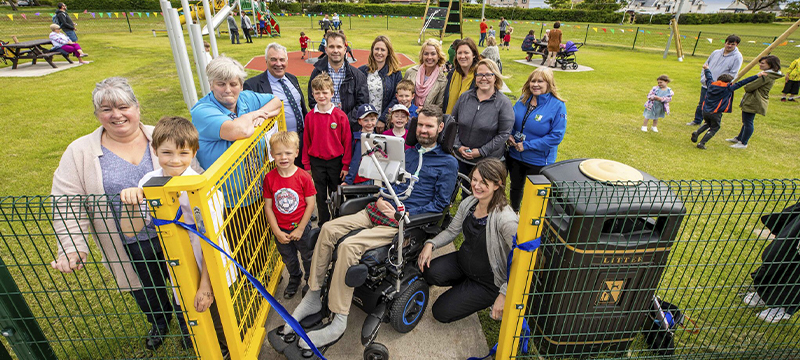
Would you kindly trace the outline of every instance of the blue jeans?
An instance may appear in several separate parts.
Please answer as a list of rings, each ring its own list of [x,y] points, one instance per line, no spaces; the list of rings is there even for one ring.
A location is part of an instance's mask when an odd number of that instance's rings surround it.
[[[479,46],[484,46],[484,44],[487,34],[485,33],[480,33],[480,39],[478,45]]]
[[[700,99],[699,100],[698,105],[695,112],[694,121],[692,121],[696,124],[701,124],[703,121],[703,112],[702,107],[706,94],[707,90],[705,87],[701,87]]]
[[[740,131],[736,138],[744,145],[747,145],[749,140],[752,135],[754,131],[754,119],[756,114],[742,111],[742,126]]]
[[[74,30],[65,30],[64,32],[67,37],[73,42],[77,42],[78,40],[78,38]]]

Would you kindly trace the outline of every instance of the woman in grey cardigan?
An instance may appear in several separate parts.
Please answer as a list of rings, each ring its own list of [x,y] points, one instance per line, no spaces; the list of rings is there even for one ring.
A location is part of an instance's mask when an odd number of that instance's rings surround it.
[[[452,287],[439,297],[432,307],[433,316],[438,322],[448,323],[462,319],[480,310],[491,306],[491,318],[499,320],[502,315],[507,285],[507,273],[506,262],[518,224],[518,217],[508,204],[505,194],[505,181],[507,174],[504,163],[497,159],[490,158],[479,161],[470,175],[473,194],[462,201],[454,218],[447,229],[426,243],[418,259],[418,265],[427,283],[431,285]],[[464,241],[459,250],[431,260],[432,251],[451,242],[463,231]]]

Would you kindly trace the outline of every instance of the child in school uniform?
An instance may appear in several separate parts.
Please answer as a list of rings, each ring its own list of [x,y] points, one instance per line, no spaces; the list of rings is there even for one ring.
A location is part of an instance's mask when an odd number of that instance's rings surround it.
[[[309,37],[306,36],[304,32],[301,32],[300,35],[299,41],[301,49],[302,54],[301,59],[304,59],[307,54],[307,49],[308,45]]]

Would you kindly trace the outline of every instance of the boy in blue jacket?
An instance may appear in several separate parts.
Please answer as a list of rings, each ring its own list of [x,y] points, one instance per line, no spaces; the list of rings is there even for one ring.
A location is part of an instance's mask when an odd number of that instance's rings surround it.
[[[704,124],[691,134],[691,142],[697,142],[697,143],[696,148],[706,150],[705,144],[713,137],[720,128],[722,115],[731,111],[734,91],[764,75],[764,71],[758,74],[744,79],[734,84],[729,83],[734,80],[730,74],[722,74],[714,81],[708,65],[704,63],[703,68],[706,81],[707,92],[702,105]],[[699,143],[698,140],[699,135],[708,129],[708,131]]]
[[[364,133],[373,133],[378,120],[378,110],[372,105],[368,103],[358,107],[357,112],[357,118],[362,130],[353,132],[353,143],[352,147],[353,155],[350,164],[349,171],[341,185],[353,185],[358,184],[371,185],[373,180],[362,178],[358,175],[358,170],[360,166],[361,158],[361,135]]]

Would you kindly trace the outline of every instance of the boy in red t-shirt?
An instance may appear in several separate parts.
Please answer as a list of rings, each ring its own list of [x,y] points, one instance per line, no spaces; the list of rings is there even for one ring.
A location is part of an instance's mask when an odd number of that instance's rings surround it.
[[[278,250],[290,276],[289,281],[284,293],[284,298],[289,299],[296,294],[303,275],[296,253],[300,252],[305,273],[304,279],[308,280],[314,247],[309,240],[311,226],[309,221],[315,206],[315,199],[316,191],[311,176],[293,164],[299,152],[299,138],[296,132],[290,132],[282,131],[275,134],[269,140],[270,153],[274,159],[276,167],[266,175],[263,184],[263,196],[265,200],[265,212],[270,226],[277,241],[276,246]]]
[[[304,32],[301,32],[300,35],[299,41],[302,53],[301,60],[302,58],[303,60],[307,53],[307,49],[308,45],[309,37],[306,36]]]
[[[313,110],[309,111],[305,117],[303,137],[302,162],[305,169],[311,172],[317,192],[318,218],[319,228],[330,219],[330,213],[326,203],[328,194],[335,191],[347,175],[352,156],[352,136],[348,116],[340,109],[332,104],[331,100],[334,90],[332,78],[324,72],[316,76],[311,82],[312,93],[317,103]]]

